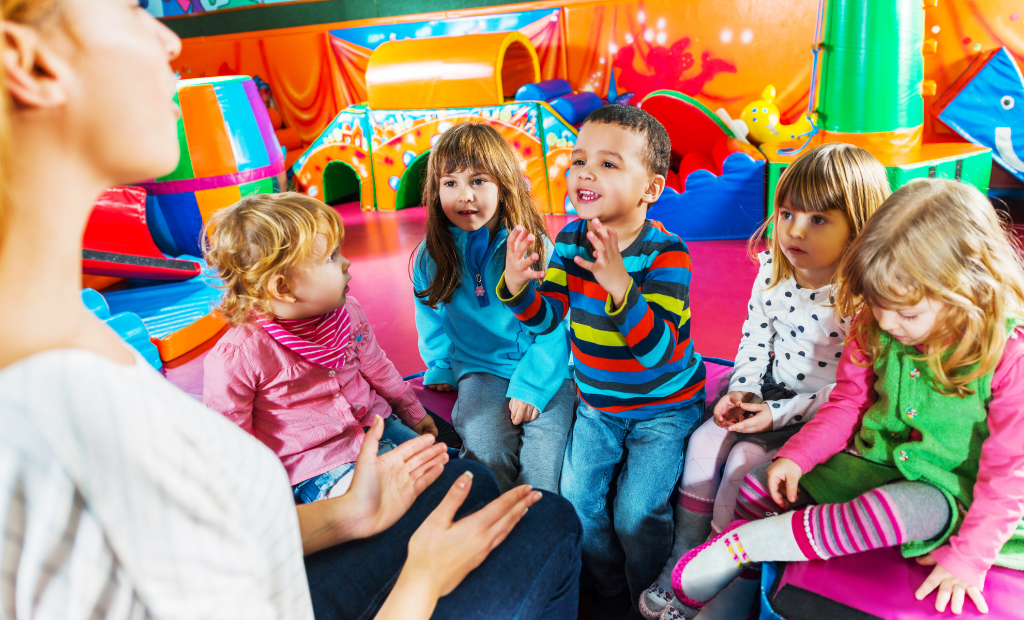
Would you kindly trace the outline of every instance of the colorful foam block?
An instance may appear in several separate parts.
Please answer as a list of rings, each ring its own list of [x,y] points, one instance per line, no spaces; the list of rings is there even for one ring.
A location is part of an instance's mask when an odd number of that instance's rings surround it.
[[[183,113],[178,123],[180,158],[177,168],[167,175],[142,184],[147,193],[147,218],[153,238],[161,251],[172,256],[201,254],[200,237],[203,226],[213,213],[251,194],[279,191],[277,177],[285,171],[284,157],[266,109],[251,78],[244,76],[179,81],[176,99]]]
[[[747,238],[762,224],[764,215],[765,158],[757,149],[737,139],[730,127],[708,108],[693,98],[678,92],[665,90],[653,92],[640,102],[639,107],[650,113],[664,125],[670,137],[672,148],[672,165],[665,190],[659,200],[649,211],[650,217],[662,222],[668,230],[687,240],[702,240]]]
[[[799,562],[784,564],[765,563],[762,575],[761,611],[760,620],[818,620],[826,618],[838,620],[936,620],[952,618],[969,619],[995,618],[1004,619],[1023,617],[1019,603],[1024,599],[1024,572],[994,566],[986,576],[984,595],[990,609],[988,614],[981,614],[969,599],[965,602],[962,615],[954,616],[949,609],[942,613],[935,610],[935,592],[922,601],[917,601],[913,594],[933,569],[902,557],[897,548],[888,548],[821,561]]]
[[[100,293],[92,289],[82,289],[81,294],[82,302],[89,311],[102,320],[127,344],[139,352],[148,363],[158,370],[162,367],[161,359],[156,346],[151,342],[149,332],[140,317],[130,312],[123,312],[112,315],[105,299]]]
[[[164,255],[155,244],[148,229],[146,217],[146,194],[143,189],[132,187],[116,187],[105,191],[95,203],[86,227],[83,240],[83,273],[91,275],[162,280],[183,280],[199,275],[199,264],[192,261],[170,258]]]
[[[214,311],[223,293],[220,280],[203,273],[187,281],[168,283],[145,281],[129,281],[125,288],[104,292],[103,296],[112,312],[131,312],[139,316],[146,326],[162,360],[169,361],[187,353],[216,335],[226,324]],[[192,257],[198,263],[202,259]]]
[[[971,143],[992,149],[992,159],[1018,179],[1024,182],[1024,162],[1019,154],[1024,154],[1024,79],[1015,60],[1004,46],[978,56],[936,104],[933,109],[936,117]]]

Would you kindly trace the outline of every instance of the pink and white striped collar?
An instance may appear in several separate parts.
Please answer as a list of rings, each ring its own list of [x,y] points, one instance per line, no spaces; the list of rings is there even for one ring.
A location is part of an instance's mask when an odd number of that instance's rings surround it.
[[[330,368],[341,369],[345,360],[345,353],[351,333],[351,322],[347,310],[343,306],[329,313],[304,319],[284,319],[277,317],[272,321],[260,318],[256,320],[277,342],[312,362]]]

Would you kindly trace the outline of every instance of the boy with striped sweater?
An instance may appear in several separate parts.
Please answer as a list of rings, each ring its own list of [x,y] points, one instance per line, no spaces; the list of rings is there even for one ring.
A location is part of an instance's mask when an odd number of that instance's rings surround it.
[[[671,156],[670,141],[665,128],[649,114],[632,106],[608,105],[587,116],[577,139],[568,178],[569,197],[581,219],[566,226],[558,235],[546,273],[532,269],[538,256],[526,254],[533,237],[517,226],[508,239],[505,273],[497,293],[529,330],[541,335],[555,329],[568,311],[577,386],[582,400],[566,451],[561,482],[561,493],[574,504],[583,524],[583,560],[601,595],[611,597],[628,590],[632,602],[656,578],[672,547],[673,517],[669,498],[682,471],[684,442],[703,419],[705,370],[690,338],[688,288],[692,274],[687,245],[657,222],[646,218],[647,208],[661,196]],[[530,279],[543,280],[539,287],[527,286]]]

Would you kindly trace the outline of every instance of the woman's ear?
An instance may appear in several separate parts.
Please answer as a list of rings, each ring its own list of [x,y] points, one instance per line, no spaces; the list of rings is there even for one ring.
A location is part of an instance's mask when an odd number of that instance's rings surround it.
[[[286,278],[282,275],[276,275],[267,283],[268,292],[273,300],[284,303],[295,303],[296,299],[289,287]]]
[[[58,67],[63,61],[42,42],[37,32],[31,28],[8,21],[0,21],[0,40],[3,68],[6,75],[7,88],[17,106],[29,109],[49,109],[58,107],[64,104],[68,98],[65,86],[58,78]]]

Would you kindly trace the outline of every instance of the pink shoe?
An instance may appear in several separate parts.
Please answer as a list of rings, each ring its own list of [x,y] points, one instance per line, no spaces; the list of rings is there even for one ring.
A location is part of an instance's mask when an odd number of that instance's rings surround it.
[[[730,524],[722,533],[700,546],[691,550],[680,559],[673,570],[671,580],[674,593],[676,597],[680,602],[693,609],[699,610],[705,606],[711,599],[700,602],[687,597],[683,591],[681,583],[681,575],[687,564],[696,557],[699,553],[723,539],[735,529],[747,523],[747,520],[737,520]],[[737,558],[738,563],[747,558],[745,552],[742,558]]]

